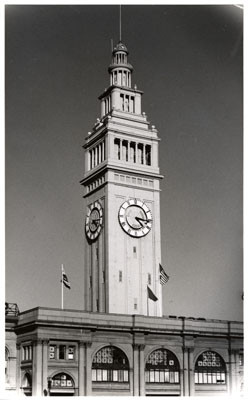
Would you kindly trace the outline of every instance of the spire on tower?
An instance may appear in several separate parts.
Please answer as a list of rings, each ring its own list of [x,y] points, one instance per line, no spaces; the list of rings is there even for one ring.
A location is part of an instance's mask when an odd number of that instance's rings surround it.
[[[121,32],[122,34],[121,30],[122,26],[121,28],[121,6],[120,4],[119,10],[120,14],[119,17],[119,21],[120,35],[119,41],[121,42]]]

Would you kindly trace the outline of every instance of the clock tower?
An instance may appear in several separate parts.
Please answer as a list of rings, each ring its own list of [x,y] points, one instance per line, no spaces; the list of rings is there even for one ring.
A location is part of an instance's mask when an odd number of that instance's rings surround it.
[[[162,316],[162,293],[159,275],[159,265],[161,261],[160,206],[160,176],[158,161],[158,133],[154,126],[150,126],[146,115],[141,108],[141,99],[143,92],[132,86],[131,82],[133,67],[128,61],[128,49],[123,43],[119,42],[112,52],[112,61],[109,67],[110,85],[99,97],[101,104],[101,116],[96,122],[92,131],[88,133],[84,146],[85,154],[85,173],[81,183],[84,189],[84,250],[85,254],[84,277],[84,291],[85,309],[89,311],[125,314],[138,314],[154,316]]]

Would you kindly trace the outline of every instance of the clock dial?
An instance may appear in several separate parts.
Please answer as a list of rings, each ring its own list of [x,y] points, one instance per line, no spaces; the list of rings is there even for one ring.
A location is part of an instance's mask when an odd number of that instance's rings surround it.
[[[146,204],[139,200],[135,199],[130,199],[122,204],[119,211],[119,221],[121,226],[123,230],[131,236],[139,238],[148,234],[151,229],[152,225],[152,215],[150,210]]]
[[[97,238],[100,233],[103,223],[103,210],[101,205],[99,201],[97,201],[92,204],[89,207],[86,218],[85,224],[85,228],[86,234],[90,240],[93,240]]]

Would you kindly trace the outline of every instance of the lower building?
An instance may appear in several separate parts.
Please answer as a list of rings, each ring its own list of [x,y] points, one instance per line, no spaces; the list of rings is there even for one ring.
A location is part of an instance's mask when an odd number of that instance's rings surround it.
[[[242,393],[243,377],[243,324],[238,322],[169,316],[165,317],[151,317],[136,315],[109,314],[39,307],[19,313],[17,306],[7,303],[6,314],[6,389],[17,395],[49,396],[80,395],[153,396],[236,395]]]

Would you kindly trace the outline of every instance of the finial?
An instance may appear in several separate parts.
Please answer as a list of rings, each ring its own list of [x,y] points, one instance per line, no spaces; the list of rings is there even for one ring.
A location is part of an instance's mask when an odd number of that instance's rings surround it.
[[[119,25],[120,31],[120,38],[119,39],[121,43],[121,6],[120,4],[119,13],[119,23],[120,27]]]

